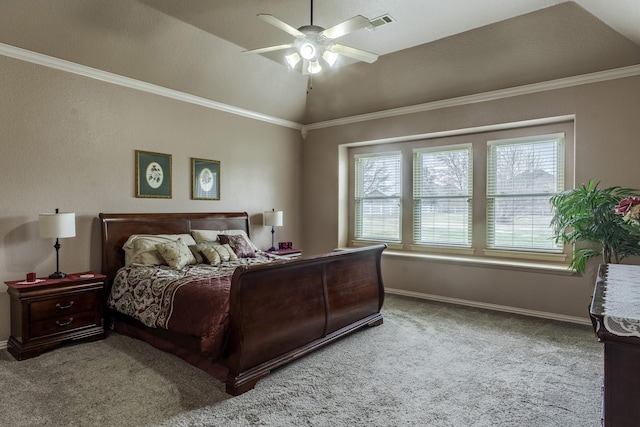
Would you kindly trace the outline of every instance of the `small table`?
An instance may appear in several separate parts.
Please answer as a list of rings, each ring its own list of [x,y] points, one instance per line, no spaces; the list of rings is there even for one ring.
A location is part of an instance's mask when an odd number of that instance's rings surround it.
[[[604,346],[603,422],[605,426],[637,426],[640,419],[640,406],[638,402],[640,398],[640,266],[632,265],[609,264],[600,266],[591,305],[590,312],[596,334]]]
[[[11,334],[7,344],[8,351],[19,361],[40,355],[43,351],[53,348],[65,342],[73,340],[87,340],[91,341],[105,338],[103,311],[106,276],[91,272],[68,274],[66,278],[58,279],[41,278],[32,283],[24,281],[13,281],[5,282],[10,298]]]

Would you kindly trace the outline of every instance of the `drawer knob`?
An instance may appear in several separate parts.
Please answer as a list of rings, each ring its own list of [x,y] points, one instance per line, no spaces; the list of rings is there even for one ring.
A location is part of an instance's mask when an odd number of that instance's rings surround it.
[[[70,308],[74,303],[73,299],[68,305],[63,306],[58,303],[57,302],[56,307],[62,310]]]
[[[64,322],[61,322],[58,320],[55,321],[56,325],[58,325],[60,327],[66,326],[72,323],[73,319],[73,317],[70,317],[68,321]]]

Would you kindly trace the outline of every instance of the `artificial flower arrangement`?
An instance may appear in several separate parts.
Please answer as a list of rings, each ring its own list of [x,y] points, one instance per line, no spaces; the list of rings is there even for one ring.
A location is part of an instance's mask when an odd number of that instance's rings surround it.
[[[551,225],[554,230],[556,241],[572,245],[573,250],[569,268],[581,273],[585,272],[587,261],[600,255],[603,263],[618,263],[627,257],[640,255],[640,197],[638,190],[616,186],[601,189],[597,181],[591,180],[576,188],[567,190],[552,196],[551,201],[554,211]]]
[[[624,220],[628,222],[632,223],[636,225],[640,225],[640,197],[631,196],[623,199],[616,205],[615,210],[616,213],[622,215]]]

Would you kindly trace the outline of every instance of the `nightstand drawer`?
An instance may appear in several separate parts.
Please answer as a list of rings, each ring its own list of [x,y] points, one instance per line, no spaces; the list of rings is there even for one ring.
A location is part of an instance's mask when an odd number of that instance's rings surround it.
[[[32,322],[30,325],[30,334],[31,338],[36,338],[87,326],[91,326],[96,324],[96,316],[95,311],[91,310],[89,311],[60,315],[55,318],[49,318],[44,320]]]
[[[93,311],[96,306],[96,292],[92,290],[87,292],[65,294],[59,295],[54,298],[30,303],[30,317],[33,322],[45,319],[56,318],[62,316],[69,316],[76,313],[80,313],[86,311]]]

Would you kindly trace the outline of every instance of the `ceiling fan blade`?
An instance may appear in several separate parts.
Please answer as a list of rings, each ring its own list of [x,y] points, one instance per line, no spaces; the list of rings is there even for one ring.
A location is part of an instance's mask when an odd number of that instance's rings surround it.
[[[351,18],[325,30],[319,33],[319,36],[328,39],[335,39],[343,36],[350,33],[358,30],[363,29],[371,25],[370,21],[366,18],[360,15],[357,15]]]
[[[305,34],[296,29],[282,21],[272,15],[268,14],[258,14],[257,17],[270,24],[294,36],[299,37],[304,37]]]
[[[361,61],[371,63],[375,62],[378,58],[378,55],[373,53],[343,45],[339,44],[334,44],[329,47],[330,52],[331,51],[347,57]]]
[[[242,53],[249,53],[256,54],[274,51],[281,50],[293,47],[293,44],[285,44],[281,45],[267,47],[254,49],[242,51]]]

